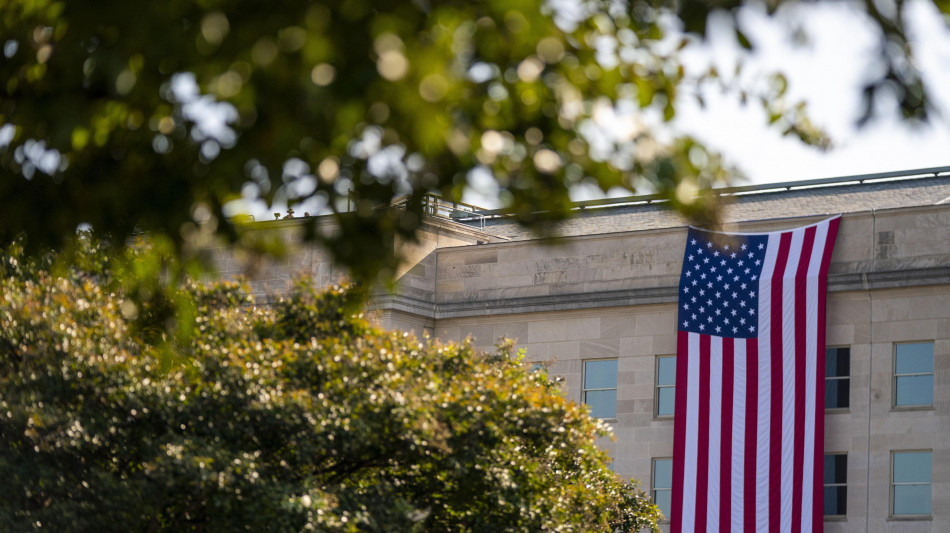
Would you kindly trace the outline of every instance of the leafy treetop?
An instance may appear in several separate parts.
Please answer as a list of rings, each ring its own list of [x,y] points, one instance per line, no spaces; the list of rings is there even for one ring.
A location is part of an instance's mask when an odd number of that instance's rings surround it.
[[[229,532],[238,531],[431,531],[464,532],[525,531],[657,531],[658,512],[645,494],[610,470],[607,456],[594,443],[607,429],[581,406],[566,400],[543,372],[531,373],[506,346],[490,356],[474,352],[469,345],[444,345],[375,329],[353,312],[353,295],[338,287],[319,293],[303,283],[286,299],[269,308],[255,307],[241,285],[226,283],[182,288],[175,299],[194,314],[178,337],[154,336],[138,319],[154,305],[116,286],[116,263],[95,252],[59,274],[9,248],[0,265],[0,489],[0,530]]]

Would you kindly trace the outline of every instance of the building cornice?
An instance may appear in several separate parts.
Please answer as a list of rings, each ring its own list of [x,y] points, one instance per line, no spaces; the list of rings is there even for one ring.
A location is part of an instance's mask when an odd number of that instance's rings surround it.
[[[396,310],[435,320],[485,316],[603,308],[676,303],[678,287],[674,286],[642,288],[581,293],[561,292],[555,295],[458,302],[435,303],[399,294],[375,295],[371,303],[371,310]],[[950,284],[950,267],[931,268],[893,271],[830,274],[828,280],[828,293],[922,287]]]

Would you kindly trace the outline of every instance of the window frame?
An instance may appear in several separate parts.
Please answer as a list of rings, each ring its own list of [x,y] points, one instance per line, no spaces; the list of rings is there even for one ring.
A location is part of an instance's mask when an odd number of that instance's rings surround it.
[[[891,450],[889,485],[889,519],[898,520],[931,520],[933,516],[933,449],[909,449],[907,450]],[[903,454],[906,453],[926,453],[930,454],[930,465],[931,473],[929,482],[905,482],[897,483],[894,481],[895,471],[895,459],[898,454]],[[911,485],[926,485],[930,487],[930,506],[931,512],[928,514],[895,514],[895,487],[900,486],[909,486]]]
[[[936,357],[934,340],[920,340],[918,341],[910,341],[894,342],[892,350],[892,398],[891,407],[895,410],[931,410],[934,408],[935,390],[935,367]],[[912,345],[915,344],[931,344],[931,371],[922,373],[908,373],[898,374],[897,370],[898,352],[898,347],[904,345]],[[933,376],[934,382],[931,386],[931,400],[929,404],[898,404],[898,386],[899,378],[904,377],[928,376]]]
[[[607,357],[603,358],[582,359],[581,390],[581,403],[590,407],[591,404],[587,402],[587,393],[599,391],[615,391],[615,396],[618,392],[619,357]],[[588,362],[596,362],[599,361],[615,361],[617,364],[617,370],[614,375],[614,386],[603,388],[587,388],[586,383],[588,373],[587,366]],[[614,415],[610,417],[596,417],[591,408],[591,415],[598,419],[611,421],[617,419],[616,400],[615,402]]]
[[[850,412],[850,384],[851,376],[850,372],[851,366],[851,345],[842,345],[840,346],[826,346],[826,352],[825,356],[827,360],[827,351],[832,349],[836,350],[847,349],[848,353],[848,364],[849,372],[847,376],[837,376],[829,377],[826,372],[825,379],[825,397],[827,403],[827,386],[829,381],[847,381],[849,385],[849,393],[848,406],[843,407],[839,406],[833,407],[825,407],[826,412]]]
[[[660,491],[670,492],[670,500],[672,504],[672,467],[673,457],[655,457],[651,458],[650,491],[651,500],[656,506],[656,493]],[[669,483],[669,487],[665,487],[657,488],[656,483],[656,474],[657,470],[656,466],[658,461],[670,461],[670,468],[671,478]],[[670,517],[664,513],[661,523],[669,523]]]
[[[654,397],[653,418],[659,420],[664,420],[673,419],[675,415],[675,386],[676,354],[671,355],[658,355],[655,357],[654,372]],[[660,360],[666,358],[671,358],[674,362],[674,379],[672,385],[662,385],[659,383],[660,373]],[[674,412],[670,414],[660,414],[660,389],[667,388],[674,390]]]
[[[848,452],[825,452],[824,456],[845,456],[845,480],[841,483],[824,483],[823,479],[823,499],[824,497],[824,489],[831,487],[845,487],[845,514],[824,514],[824,504],[823,507],[823,517],[827,520],[841,520],[847,518],[847,507],[848,489],[847,474]]]

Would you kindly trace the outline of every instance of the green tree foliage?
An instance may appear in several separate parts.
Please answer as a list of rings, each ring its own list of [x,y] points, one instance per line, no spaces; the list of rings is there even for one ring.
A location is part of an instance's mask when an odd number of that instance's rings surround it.
[[[335,214],[340,230],[313,235],[362,278],[396,264],[393,235],[412,236],[422,217],[421,199],[430,191],[458,201],[473,169],[481,168],[495,178],[502,204],[522,222],[538,229],[569,214],[568,189],[581,183],[660,191],[683,213],[703,220],[715,215],[711,203],[695,196],[728,176],[718,157],[690,138],[658,140],[642,117],[672,118],[681,93],[693,94],[720,73],[686,77],[668,28],[681,26],[689,40],[703,33],[712,10],[735,14],[747,1],[469,0],[285,0],[168,0],[124,1],[0,0],[0,228],[0,240],[26,232],[31,247],[57,246],[83,222],[120,243],[137,228],[153,235],[163,233],[185,249],[209,234],[238,235],[241,198],[287,201],[299,210]],[[928,97],[908,53],[901,1],[884,13],[873,0],[864,1],[864,11],[880,28],[882,65],[865,86],[869,113],[879,93],[896,93],[906,116],[924,116]],[[761,103],[774,126],[811,144],[825,141],[798,106],[784,100],[785,80],[779,75],[762,90],[737,90],[737,98]],[[393,198],[409,195],[405,209],[390,207]],[[615,128],[606,137],[595,132],[606,124]],[[770,12],[789,2],[764,2]],[[753,46],[736,25],[738,42]]]
[[[0,498],[0,529],[7,531],[433,531],[637,531],[656,527],[657,510],[637,487],[616,477],[594,441],[607,430],[582,407],[566,400],[543,373],[529,372],[505,346],[492,356],[474,352],[469,345],[443,345],[375,329],[353,312],[352,294],[338,287],[319,294],[302,282],[290,297],[269,308],[257,307],[238,284],[190,285],[179,294],[196,312],[189,337],[152,339],[135,320],[150,304],[123,292],[114,274],[117,263],[96,252],[83,254],[77,266],[57,270],[55,261],[45,258],[48,268],[9,248],[0,267]]]

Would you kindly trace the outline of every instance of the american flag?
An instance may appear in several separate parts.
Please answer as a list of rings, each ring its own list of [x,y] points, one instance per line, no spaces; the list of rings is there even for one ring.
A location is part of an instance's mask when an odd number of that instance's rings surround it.
[[[821,532],[823,524],[823,461],[825,305],[826,278],[840,217],[835,217],[816,224],[787,231],[753,234],[729,234],[689,229],[679,287],[672,498],[670,532]]]

